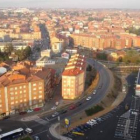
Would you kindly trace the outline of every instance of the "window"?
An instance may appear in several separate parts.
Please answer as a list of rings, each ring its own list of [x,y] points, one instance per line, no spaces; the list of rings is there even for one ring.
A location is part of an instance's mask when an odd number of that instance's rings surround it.
[[[20,91],[20,94],[22,94],[22,91]]]
[[[24,99],[25,102],[28,100]]]
[[[17,90],[17,87],[15,87],[15,90]]]
[[[38,103],[36,102],[38,101],[33,101],[34,104]]]
[[[13,91],[13,88],[10,88],[10,91]]]
[[[14,109],[14,106],[11,106],[11,109]]]
[[[42,91],[39,91],[39,93],[42,93]]]
[[[23,104],[20,104],[20,107],[23,107]]]
[[[14,97],[11,97],[11,100],[14,100]]]
[[[42,89],[42,87],[39,87],[39,89]]]
[[[13,103],[15,102],[11,102],[11,105],[15,104]]]
[[[16,101],[16,105],[18,102],[19,101]]]
[[[33,90],[36,90],[36,88],[33,88]]]
[[[1,103],[0,106],[1,107],[2,107]]]
[[[18,99],[18,96],[15,96],[15,99]]]
[[[39,100],[39,102],[42,102],[42,100]]]
[[[22,91],[25,93],[26,93],[26,90]]]
[[[24,96],[20,95],[20,99],[21,98]]]
[[[11,95],[15,94],[13,93],[15,92],[10,92]]]
[[[17,92],[14,93],[17,94]]]
[[[32,93],[36,95],[36,92]]]
[[[26,97],[26,94],[24,94],[24,97]]]
[[[20,102],[23,102],[23,100],[20,100]]]
[[[18,87],[21,89],[22,89],[22,86]]]
[[[36,86],[36,83],[34,83],[33,86]]]
[[[40,95],[39,98],[42,98],[42,95]]]
[[[36,99],[36,97],[32,98],[35,99]]]
[[[3,100],[0,100],[0,104],[2,101]]]
[[[26,88],[25,84],[23,87]]]
[[[39,85],[42,85],[42,82],[39,82]]]

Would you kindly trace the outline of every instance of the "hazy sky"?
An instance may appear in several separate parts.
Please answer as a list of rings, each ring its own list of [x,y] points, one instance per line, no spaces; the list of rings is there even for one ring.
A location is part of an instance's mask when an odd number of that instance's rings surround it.
[[[140,9],[140,0],[0,0],[0,7],[39,7],[56,8],[127,8],[136,9]]]

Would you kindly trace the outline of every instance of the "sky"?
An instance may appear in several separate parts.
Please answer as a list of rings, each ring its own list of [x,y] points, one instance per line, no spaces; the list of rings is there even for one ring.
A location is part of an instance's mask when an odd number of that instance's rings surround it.
[[[93,9],[102,8],[117,8],[134,9],[140,9],[140,0],[0,0],[0,7],[37,7],[42,8],[40,7],[49,8],[95,8]]]

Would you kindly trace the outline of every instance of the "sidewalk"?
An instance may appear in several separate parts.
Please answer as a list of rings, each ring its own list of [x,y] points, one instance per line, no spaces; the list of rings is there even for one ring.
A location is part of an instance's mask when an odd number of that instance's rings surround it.
[[[56,129],[59,129],[57,128],[59,125],[59,123],[58,123],[51,125],[51,127],[49,129],[49,130],[51,134],[51,135],[57,139],[64,140],[73,140],[71,138],[67,137],[61,135],[56,132]]]

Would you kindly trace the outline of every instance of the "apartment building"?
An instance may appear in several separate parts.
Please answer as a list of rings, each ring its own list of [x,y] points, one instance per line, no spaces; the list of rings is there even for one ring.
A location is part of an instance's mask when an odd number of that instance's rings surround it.
[[[62,95],[63,99],[74,99],[78,97],[83,93],[85,84],[85,79],[86,67],[85,56],[82,56],[78,54],[76,54],[72,56],[67,65],[63,73],[62,74]]]
[[[132,47],[132,38],[125,38],[121,37],[123,38],[116,36],[96,36],[88,34],[72,34],[71,37],[72,37],[74,41],[74,45],[76,46],[80,45],[88,48],[94,48],[99,49],[110,48],[121,49],[125,47]],[[137,46],[139,46],[138,42],[138,38],[134,38],[133,41],[134,39],[133,43],[135,47],[136,45],[137,43]]]
[[[8,72],[0,77],[0,115],[1,113],[12,114],[10,113],[14,114],[14,113],[26,110],[30,108],[42,107],[47,99],[48,98],[50,97],[52,90],[52,70],[50,69],[42,68],[38,68],[30,67],[24,64],[17,64],[17,66],[13,67],[13,70]],[[19,65],[23,65],[22,67]]]

